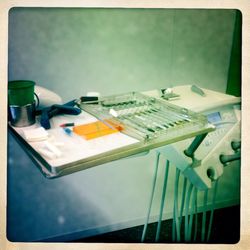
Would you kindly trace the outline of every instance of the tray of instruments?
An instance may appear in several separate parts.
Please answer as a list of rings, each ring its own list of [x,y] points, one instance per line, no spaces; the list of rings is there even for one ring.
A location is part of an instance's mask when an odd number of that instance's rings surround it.
[[[51,119],[51,129],[43,131],[45,140],[37,141],[29,141],[27,135],[41,129],[38,117],[37,123],[30,127],[24,128],[15,128],[10,126],[10,130],[42,172],[48,178],[53,178],[58,177],[116,160],[132,156],[159,147],[189,138],[208,133],[215,128],[209,123],[204,115],[187,110],[142,94],[135,92],[130,93],[100,98],[99,100],[90,102],[84,102],[79,99],[77,104],[82,110],[81,115],[60,115],[56,116]],[[70,134],[66,133],[59,125],[65,123],[74,123],[74,126],[70,128]],[[44,154],[46,150],[51,150],[54,155]]]
[[[110,127],[116,129],[125,134],[137,139],[150,147],[158,146],[161,144],[167,144],[195,136],[199,134],[206,133],[212,129],[212,127],[208,122],[206,117],[202,114],[193,112],[185,108],[181,108],[167,102],[135,92],[124,94],[105,97],[97,101],[79,103],[80,108],[96,117],[98,119],[102,121]]]

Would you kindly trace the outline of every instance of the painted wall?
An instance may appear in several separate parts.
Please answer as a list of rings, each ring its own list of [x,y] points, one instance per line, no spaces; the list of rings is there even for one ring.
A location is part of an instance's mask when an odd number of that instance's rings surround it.
[[[104,95],[127,92],[133,90],[143,90],[187,84],[195,84],[213,89],[218,91],[225,92],[226,88],[234,25],[235,11],[231,10],[180,10],[158,9],[61,9],[27,8],[15,8],[10,10],[9,17],[9,80],[20,79],[30,79],[35,81],[39,84],[56,92],[66,100],[83,95],[88,91],[99,91]]]
[[[13,8],[9,14],[9,80],[20,79],[32,79],[40,85],[56,92],[66,101],[84,94],[89,91],[98,91],[104,95],[126,92],[133,90],[137,91],[195,83],[201,86],[222,92],[226,91],[235,15],[234,10],[189,10],[137,9],[57,9],[35,8]],[[13,241],[25,241],[40,240],[57,237],[66,240],[142,224],[145,218],[151,187],[155,156],[153,151],[146,156],[117,161],[53,180],[46,180],[9,134],[8,183],[8,238]],[[218,206],[233,204],[239,200],[238,184],[231,181],[232,173],[227,169],[218,196]],[[163,167],[160,171],[159,187],[156,192],[156,201],[160,201],[160,189],[163,178]],[[171,218],[172,204],[164,212],[164,218]],[[153,219],[160,212],[157,202],[152,211]],[[170,188],[168,195],[168,201],[172,201],[174,190]],[[170,184],[173,188],[174,170],[171,171]]]

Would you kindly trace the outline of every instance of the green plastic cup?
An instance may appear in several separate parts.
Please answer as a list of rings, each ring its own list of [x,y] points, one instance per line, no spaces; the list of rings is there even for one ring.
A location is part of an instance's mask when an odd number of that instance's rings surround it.
[[[24,106],[28,104],[32,104],[34,101],[34,90],[35,82],[28,80],[18,80],[14,81],[9,81],[8,86],[8,104],[11,105]]]

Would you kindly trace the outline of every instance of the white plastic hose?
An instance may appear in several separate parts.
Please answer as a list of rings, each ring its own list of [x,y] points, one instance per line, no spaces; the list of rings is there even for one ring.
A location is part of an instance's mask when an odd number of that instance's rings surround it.
[[[156,236],[155,241],[158,242],[159,240],[161,225],[163,209],[164,208],[166,192],[168,179],[169,166],[169,162],[167,159],[166,163],[165,168],[164,183],[163,186],[161,202],[160,211],[158,222]]]
[[[212,205],[210,217],[208,231],[207,238],[207,242],[209,242],[211,233],[212,226],[213,220],[214,210],[215,206],[215,202],[217,191],[218,183],[218,179],[217,179],[214,184],[213,197],[212,201]]]
[[[201,237],[201,242],[204,242],[205,240],[206,224],[206,216],[207,206],[208,190],[205,190],[204,193],[203,208],[202,224]]]
[[[181,229],[182,222],[183,212],[185,202],[186,192],[187,183],[187,179],[184,175],[184,181],[183,185],[182,196],[181,205],[179,218],[180,228]]]
[[[155,169],[153,181],[151,194],[150,199],[148,210],[146,221],[144,225],[143,231],[141,239],[141,242],[144,242],[146,234],[146,232],[148,224],[150,214],[152,205],[153,198],[155,189],[157,176],[159,163],[160,154],[161,153],[157,151],[156,161],[155,165]]]
[[[174,206],[173,219],[172,236],[173,241],[175,241],[175,232],[176,234],[176,241],[179,242],[180,242],[180,228],[178,212],[178,193],[179,181],[180,171],[177,167],[176,170],[175,186],[174,191]]]
[[[193,184],[191,183],[190,182],[189,187],[187,194],[185,208],[185,232],[184,237],[185,235],[185,240],[187,243],[188,239],[188,235],[189,223],[188,213],[189,215],[189,207],[190,199],[192,192],[193,188]]]
[[[192,197],[191,212],[189,222],[188,234],[188,238],[187,239],[189,243],[191,240],[192,232],[193,218],[195,211],[195,205],[197,198],[197,188],[194,187],[194,188],[193,192]]]

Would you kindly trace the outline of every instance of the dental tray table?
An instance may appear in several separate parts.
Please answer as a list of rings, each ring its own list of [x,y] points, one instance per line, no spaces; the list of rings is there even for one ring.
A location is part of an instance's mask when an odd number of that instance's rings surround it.
[[[82,113],[76,116],[70,115],[58,115],[50,119],[51,128],[46,131],[44,140],[37,140],[29,141],[25,135],[29,132],[40,127],[39,116],[37,123],[29,127],[24,127],[20,128],[9,126],[11,131],[21,145],[47,178],[54,178],[109,162],[141,153],[159,147],[192,137],[203,138],[206,134],[215,129],[213,125],[209,124],[205,116],[160,100],[142,94],[137,92],[133,92],[125,94],[104,97],[96,101],[88,102],[82,102],[80,98],[77,105],[82,109]],[[97,123],[97,132],[90,134],[93,136],[86,135],[86,131],[91,130],[89,126]],[[53,150],[55,154],[53,158],[48,154],[42,154],[46,147]],[[74,123],[74,127],[65,129],[60,126],[66,123]],[[108,129],[98,135],[102,126],[104,126]],[[198,146],[191,146],[191,151],[198,147]],[[192,151],[188,156],[192,157]]]

